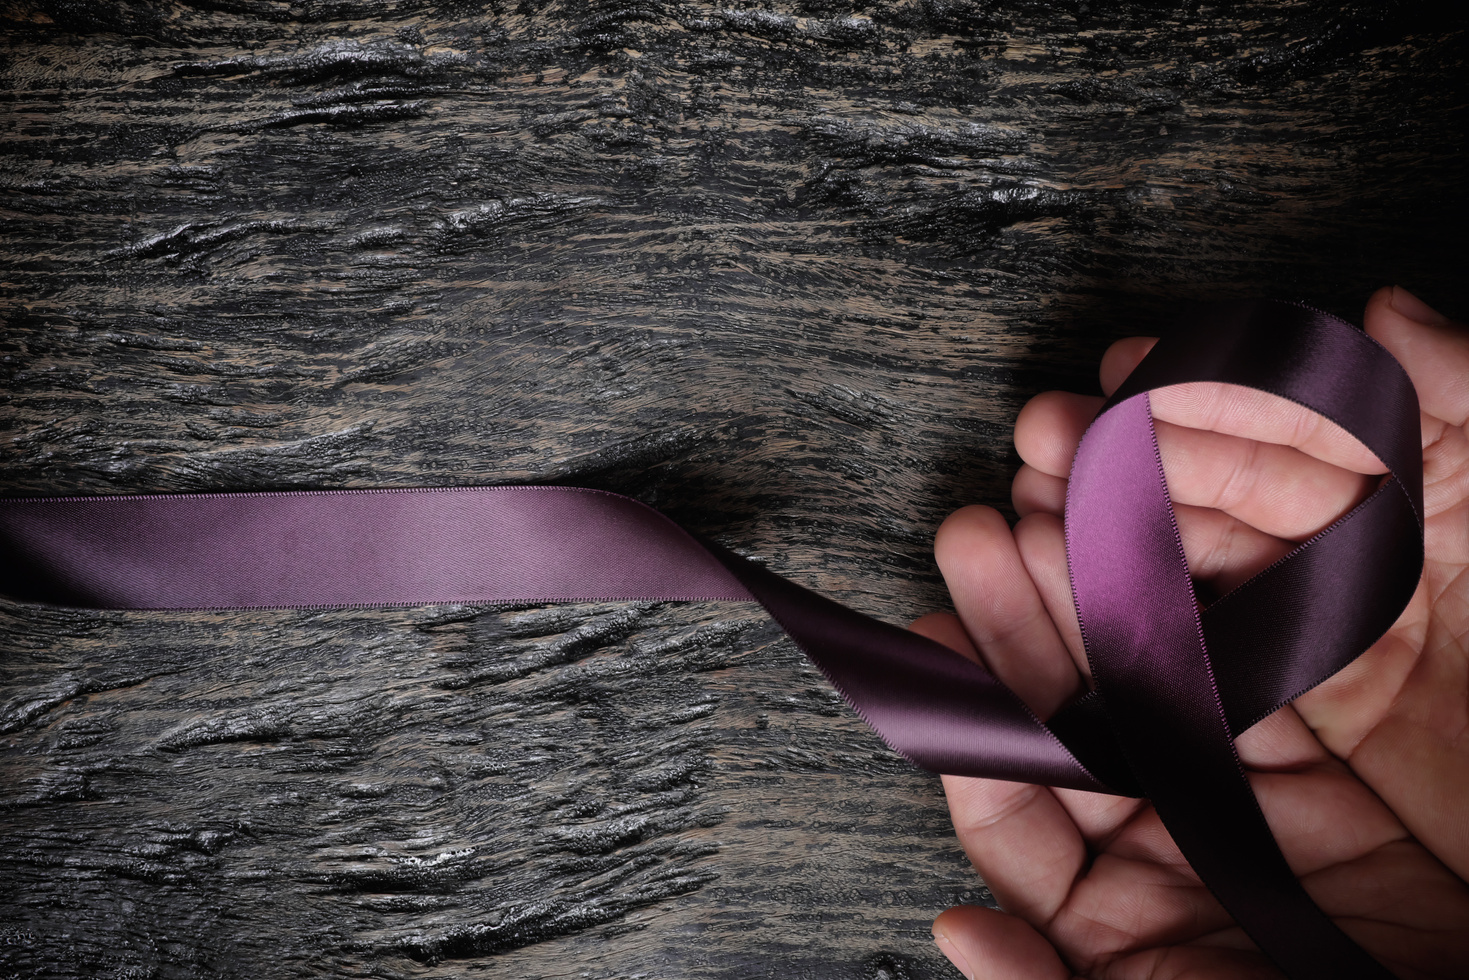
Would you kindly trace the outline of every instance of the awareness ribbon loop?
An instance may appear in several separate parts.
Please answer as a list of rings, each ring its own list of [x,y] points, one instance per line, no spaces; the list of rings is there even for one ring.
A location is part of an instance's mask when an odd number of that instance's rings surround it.
[[[1416,392],[1395,359],[1363,333],[1329,314],[1283,303],[1224,305],[1159,343],[1107,403],[1078,447],[1067,494],[1066,537],[1073,592],[1096,688],[1043,723],[989,671],[932,641],[840,606],[686,531],[641,503],[607,492],[547,486],[37,498],[0,500],[0,591],[21,599],[85,607],[127,609],[276,608],[619,600],[755,599],[761,603],[887,743],[918,765],[934,771],[1148,797],[1195,870],[1258,945],[1294,980],[1391,977],[1314,906],[1279,852],[1235,754],[1233,737],[1352,661],[1392,625],[1416,587],[1423,560],[1421,447]],[[1375,453],[1390,473],[1377,492],[1327,529],[1201,612],[1191,583],[1158,454],[1147,392],[1158,387],[1194,381],[1230,382],[1284,396],[1336,422]]]

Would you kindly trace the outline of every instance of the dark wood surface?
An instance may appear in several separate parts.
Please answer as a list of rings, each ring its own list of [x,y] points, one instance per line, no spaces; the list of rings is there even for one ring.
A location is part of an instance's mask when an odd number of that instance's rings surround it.
[[[1095,360],[1112,338],[1152,330],[1178,301],[1256,295],[1299,298],[1354,318],[1372,287],[1395,281],[1464,316],[1465,25],[1413,3],[773,3],[730,7],[659,2],[14,2],[4,6],[0,489],[5,495],[566,482],[625,492],[802,582],[893,623],[945,605],[929,546],[941,516],[963,503],[1007,501],[1012,417],[1028,395],[1051,386],[1093,389]],[[777,977],[909,980],[953,975],[929,940],[929,921],[948,904],[989,899],[953,839],[937,782],[889,753],[756,607],[716,603],[181,614],[77,612],[0,600],[0,977]]]

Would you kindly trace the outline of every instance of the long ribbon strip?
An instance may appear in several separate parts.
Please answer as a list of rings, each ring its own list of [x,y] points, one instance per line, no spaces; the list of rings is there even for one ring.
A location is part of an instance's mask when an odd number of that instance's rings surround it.
[[[1097,688],[1044,723],[988,671],[934,642],[842,607],[712,543],[699,541],[652,509],[615,494],[564,487],[525,487],[39,498],[0,500],[0,590],[19,599],[83,607],[129,609],[274,608],[610,600],[755,599],[765,607],[890,746],[927,770],[1149,797],[1194,869],[1261,948],[1294,980],[1390,977],[1313,904],[1280,855],[1235,754],[1232,737],[1352,661],[1388,629],[1411,597],[1422,568],[1422,480],[1416,393],[1394,358],[1360,331],[1327,314],[1291,305],[1256,303],[1224,307],[1159,343],[1099,414],[1079,447],[1069,483],[1066,532],[1073,591]],[[1200,614],[1179,539],[1148,410],[1148,390],[1194,380],[1242,384],[1289,398],[1341,425],[1384,461],[1391,476],[1368,501]]]

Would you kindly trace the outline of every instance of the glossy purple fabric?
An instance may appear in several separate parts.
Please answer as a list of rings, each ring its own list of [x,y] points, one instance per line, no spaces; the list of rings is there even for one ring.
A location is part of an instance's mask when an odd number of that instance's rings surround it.
[[[1120,769],[1148,797],[1194,869],[1257,944],[1293,979],[1392,976],[1342,933],[1306,894],[1277,847],[1235,753],[1231,736],[1342,667],[1388,630],[1411,596],[1422,567],[1422,489],[1417,397],[1408,378],[1388,353],[1364,334],[1325,314],[1296,306],[1241,305],[1141,365],[1105,406],[1082,441],[1072,468],[1066,511],[1066,533],[1073,592],[1099,699],[1114,736],[1108,768]],[[1188,381],[1228,381],[1284,396],[1333,419],[1357,437],[1388,466],[1391,476],[1376,493],[1330,528],[1200,614],[1172,511],[1147,402],[1148,389]]]
[[[450,602],[508,603],[614,599],[751,599],[750,594],[681,527],[637,501],[601,491],[554,487],[503,487],[33,499],[6,501],[0,513],[0,530],[15,568],[26,571],[9,592],[72,605],[139,609],[405,605]]]
[[[1389,977],[1316,908],[1284,863],[1235,756],[1232,737],[1352,661],[1391,625],[1413,592],[1422,567],[1421,465],[1416,394],[1396,361],[1362,332],[1327,314],[1283,303],[1222,306],[1188,321],[1160,343],[1107,404],[1082,441],[1069,484],[1066,524],[1073,589],[1097,688],[1044,723],[988,671],[942,646],[824,599],[716,545],[700,541],[637,501],[593,490],[535,487],[25,499],[0,501],[0,589],[18,599],[123,609],[236,608],[635,599],[754,599],[760,601],[889,745],[927,769],[1148,797],[1200,876],[1268,955],[1293,978]],[[1177,533],[1153,433],[1146,391],[1191,380],[1245,384],[1295,400],[1343,425],[1378,455],[1392,473],[1381,489],[1338,523],[1200,613]]]

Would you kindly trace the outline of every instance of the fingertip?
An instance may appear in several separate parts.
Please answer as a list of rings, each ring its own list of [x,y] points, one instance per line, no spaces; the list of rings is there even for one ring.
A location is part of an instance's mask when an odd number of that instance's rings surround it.
[[[1028,923],[1014,916],[990,908],[978,906],[956,906],[945,911],[933,922],[932,933],[939,948],[961,973],[970,980],[1068,980],[1072,974],[1050,943]]]
[[[1111,345],[1103,356],[1099,372],[1101,385],[1105,394],[1109,396],[1117,390],[1157,342],[1158,338],[1148,337],[1131,337],[1117,341]]]
[[[1019,565],[1011,530],[1005,517],[994,508],[984,505],[970,505],[950,514],[939,528],[934,540],[934,556],[962,621],[973,625],[974,610],[966,607],[978,601],[986,616],[992,613],[987,604],[994,599],[994,584],[1012,579]]]
[[[1033,397],[1018,414],[1014,431],[1014,443],[1018,453],[1024,462],[1049,475],[1064,478],[1069,474],[1072,459],[1086,429],[1104,402],[1102,398],[1050,390]]]
[[[954,566],[966,557],[987,552],[1002,536],[1008,538],[1010,534],[1008,522],[999,511],[986,505],[969,505],[952,513],[943,521],[935,535],[934,548],[936,559],[941,568]]]
[[[1003,515],[991,506],[971,505],[953,513],[946,519],[936,535],[934,549],[936,561],[948,587],[961,620],[971,631],[978,621],[997,628],[1009,628],[1014,617],[1022,614],[1016,603],[1023,607],[1024,590],[1017,587],[1023,583],[1024,573],[1009,524]],[[982,648],[986,637],[982,632],[973,634]]]

